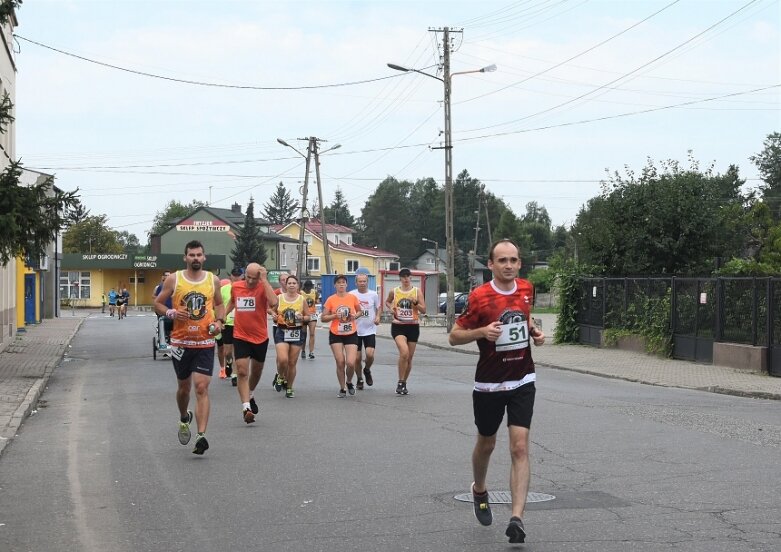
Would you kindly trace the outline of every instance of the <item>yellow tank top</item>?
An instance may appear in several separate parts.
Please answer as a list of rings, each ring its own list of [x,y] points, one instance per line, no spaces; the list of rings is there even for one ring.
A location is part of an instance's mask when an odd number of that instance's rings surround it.
[[[315,289],[312,289],[309,293],[302,291],[299,293],[305,298],[310,309],[310,311],[314,311],[316,304],[317,293]]]
[[[278,326],[283,327],[300,327],[302,323],[301,319],[296,320],[296,313],[303,315],[303,311],[305,298],[300,294],[292,301],[287,300],[284,293],[278,295],[278,301],[276,321]]]
[[[189,319],[185,321],[176,318],[171,335],[171,344],[176,347],[191,348],[205,348],[214,347],[216,338],[208,333],[208,325],[214,322],[214,275],[206,271],[201,281],[195,282],[188,280],[183,271],[177,271],[175,288],[172,299],[174,308],[178,309],[185,308],[189,314]]]
[[[408,324],[419,324],[417,307],[412,302],[417,301],[418,291],[416,287],[412,287],[410,290],[404,291],[399,287],[395,287],[394,292],[393,306],[396,308],[396,320],[401,323]]]

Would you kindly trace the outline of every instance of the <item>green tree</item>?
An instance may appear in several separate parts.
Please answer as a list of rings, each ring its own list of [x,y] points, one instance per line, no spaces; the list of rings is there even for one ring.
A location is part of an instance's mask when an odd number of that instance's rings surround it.
[[[765,141],[763,151],[749,158],[758,168],[763,184],[760,188],[763,200],[769,207],[775,221],[781,221],[781,132],[775,132],[768,135]]]
[[[0,264],[4,264],[14,257],[38,259],[45,253],[47,245],[54,241],[58,233],[66,224],[65,212],[77,202],[76,191],[67,193],[60,191],[53,186],[53,177],[31,186],[22,185],[19,181],[22,171],[21,163],[13,160],[0,174]]]
[[[124,251],[122,243],[118,240],[118,234],[107,225],[107,215],[92,215],[80,222],[71,224],[63,234],[63,253],[120,253]]]
[[[130,233],[126,230],[115,232],[115,236],[122,247],[123,251],[129,255],[138,255],[144,253],[145,248],[141,246],[139,239],[135,234]]]
[[[334,199],[330,205],[324,208],[325,222],[328,224],[336,224],[351,228],[355,225],[355,220],[350,211],[341,189],[338,186],[335,193]]]
[[[166,205],[163,210],[157,212],[153,220],[153,224],[149,232],[149,238],[153,235],[160,235],[164,233],[178,220],[192,213],[202,207],[206,207],[208,204],[198,200],[193,200],[188,204],[184,204],[176,200],[171,200]]]
[[[661,274],[708,274],[716,267],[718,258],[725,260],[740,254],[744,244],[739,229],[743,222],[744,200],[740,193],[742,182],[734,165],[723,174],[715,174],[711,168],[702,171],[690,155],[688,168],[684,168],[676,161],[663,162],[658,169],[651,160],[638,176],[628,169],[625,176],[615,172],[603,186],[603,194],[591,199],[578,215],[573,231],[577,237],[579,261],[597,265],[608,275]]]
[[[267,256],[259,228],[254,216],[254,200],[251,198],[246,210],[244,225],[237,231],[236,240],[231,256],[234,266],[246,267],[249,263],[254,262],[262,264],[265,263]]]
[[[73,207],[67,211],[67,224],[72,224],[82,222],[90,215],[90,211],[78,200]]]
[[[274,192],[270,197],[268,201],[264,204],[263,217],[271,223],[283,225],[288,223],[295,219],[300,209],[300,203],[292,198],[291,194],[281,181],[279,182]]]
[[[407,181],[399,181],[392,177],[388,177],[380,183],[364,205],[361,218],[364,229],[359,235],[361,244],[376,247],[399,254],[401,260],[405,263],[409,261],[415,253],[420,250],[420,237],[414,234],[412,213],[410,207],[409,195],[412,187],[411,183]]]

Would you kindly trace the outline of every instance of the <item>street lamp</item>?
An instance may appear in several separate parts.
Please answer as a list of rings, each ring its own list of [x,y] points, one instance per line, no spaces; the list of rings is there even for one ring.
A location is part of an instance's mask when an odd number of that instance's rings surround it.
[[[302,195],[302,203],[301,207],[299,245],[296,273],[300,280],[304,275],[306,270],[305,260],[306,256],[305,229],[306,222],[309,214],[306,209],[311,156],[311,139],[308,143],[307,148],[307,155],[305,155],[296,148],[280,138],[276,140],[282,145],[290,148],[306,159],[305,177],[303,187],[301,191]]]
[[[304,240],[306,220],[308,220],[309,214],[306,208],[308,189],[308,183],[312,154],[315,158],[315,164],[321,219],[321,237],[323,244],[326,268],[326,273],[331,273],[330,254],[325,223],[322,193],[319,168],[319,157],[320,153],[324,153],[340,148],[342,144],[336,144],[322,152],[318,152],[319,139],[315,137],[309,137],[307,147],[307,156],[300,151],[281,138],[277,138],[278,143],[282,145],[290,148],[306,159],[306,171],[303,189],[302,190],[302,205],[299,242],[299,255],[297,273],[300,278],[305,272],[305,263],[306,253]]]
[[[426,238],[422,238],[422,241],[425,242],[433,243],[435,247],[435,271],[436,271],[438,276],[437,276],[439,279],[439,249],[438,242],[435,240],[431,240]]]
[[[397,64],[387,63],[388,67],[397,71],[418,73],[440,81],[444,86],[444,104],[445,142],[444,146],[445,154],[445,207],[446,219],[445,223],[446,237],[446,250],[447,264],[446,268],[447,292],[447,302],[446,315],[447,331],[450,332],[454,324],[455,318],[455,294],[454,290],[455,276],[455,252],[453,219],[454,215],[452,173],[451,95],[451,80],[454,75],[491,72],[496,71],[497,67],[493,64],[474,70],[450,73],[449,29],[445,27],[443,39],[444,50],[443,61],[443,78],[412,68],[408,68]]]

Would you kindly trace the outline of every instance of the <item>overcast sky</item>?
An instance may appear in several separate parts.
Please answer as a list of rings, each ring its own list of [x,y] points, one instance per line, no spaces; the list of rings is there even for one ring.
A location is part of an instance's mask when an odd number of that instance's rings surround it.
[[[444,180],[444,155],[441,148],[443,124],[442,83],[424,75],[392,71],[389,62],[437,73],[443,35],[429,30],[447,26],[464,31],[453,35],[452,72],[469,71],[496,63],[498,71],[454,76],[452,96],[453,155],[455,175],[465,169],[520,215],[530,200],[545,205],[555,224],[571,224],[584,202],[599,193],[605,170],[642,169],[647,158],[687,160],[687,153],[721,173],[735,163],[751,187],[759,183],[750,156],[760,151],[766,135],[781,128],[780,0],[687,0],[355,1],[188,1],[29,0],[18,11],[16,114],[17,155],[26,167],[54,174],[60,189],[80,189],[82,201],[93,214],[106,214],[113,229],[133,232],[144,242],[153,217],[171,198],[187,203],[195,198],[225,208],[254,199],[258,213],[280,180],[296,194],[304,175],[304,159],[275,141],[281,137],[304,151],[307,145],[294,139],[311,136],[323,139],[322,149],[342,145],[320,159],[326,205],[340,187],[355,217],[383,178]]]

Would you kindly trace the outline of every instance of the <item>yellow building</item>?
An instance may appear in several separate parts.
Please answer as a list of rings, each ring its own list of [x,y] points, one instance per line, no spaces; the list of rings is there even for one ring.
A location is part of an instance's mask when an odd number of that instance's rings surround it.
[[[395,253],[374,248],[358,245],[353,242],[353,229],[340,225],[326,224],[325,228],[328,241],[331,270],[332,274],[353,274],[360,268],[367,268],[371,274],[379,274],[380,270],[398,270],[398,264],[399,256]],[[322,228],[320,223],[306,222],[304,240],[307,244],[304,273],[306,277],[319,278],[326,273],[327,265],[325,259],[323,241],[321,235]],[[300,239],[301,225],[296,221],[287,224],[274,226],[272,230],[282,235],[295,239]],[[293,265],[298,266],[298,258]]]

